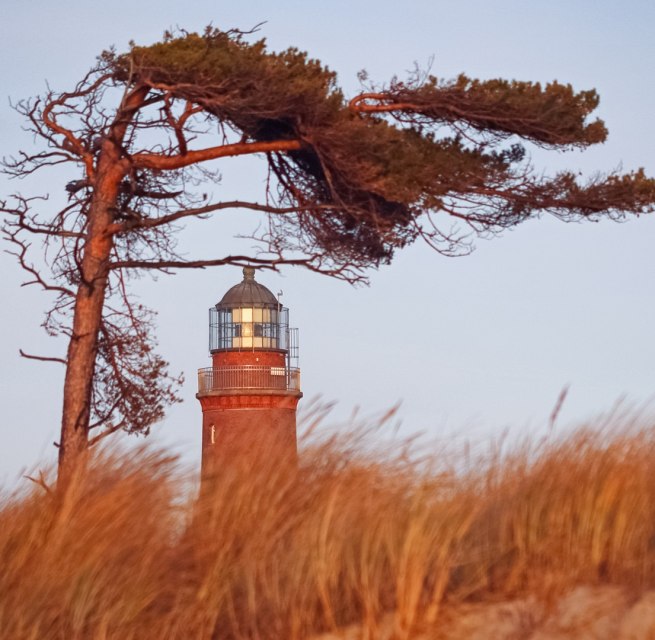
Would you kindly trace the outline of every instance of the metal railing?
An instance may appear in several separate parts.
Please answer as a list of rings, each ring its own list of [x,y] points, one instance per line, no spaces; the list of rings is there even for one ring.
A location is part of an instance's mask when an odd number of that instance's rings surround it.
[[[253,365],[233,365],[211,368],[203,368],[198,371],[198,388],[200,393],[216,390],[260,389],[265,390],[287,390],[300,391],[300,372],[298,368]]]

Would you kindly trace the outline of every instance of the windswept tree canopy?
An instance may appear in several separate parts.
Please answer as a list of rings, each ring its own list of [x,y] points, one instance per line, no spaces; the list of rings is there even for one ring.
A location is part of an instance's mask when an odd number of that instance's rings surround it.
[[[564,220],[614,218],[653,211],[655,183],[642,172],[598,174],[585,182],[568,170],[548,177],[532,168],[524,144],[555,150],[586,147],[606,140],[605,124],[591,116],[599,100],[593,89],[576,93],[570,85],[501,80],[441,79],[417,70],[406,79],[374,85],[362,73],[363,92],[347,98],[336,84],[336,73],[294,48],[278,53],[268,51],[264,40],[253,41],[252,34],[208,28],[203,34],[178,32],[151,46],[132,45],[128,53],[103,52],[97,64],[73,90],[19,103],[17,107],[46,148],[34,154],[23,153],[4,162],[5,172],[19,178],[58,164],[72,164],[79,173],[66,186],[70,201],[60,212],[49,213],[41,201],[21,194],[1,206],[9,216],[4,228],[22,266],[30,272],[32,281],[58,293],[57,303],[47,317],[46,328],[70,336],[68,355],[62,432],[85,433],[95,427],[145,432],[174,398],[174,381],[166,377],[166,363],[153,353],[146,310],[134,305],[126,292],[125,276],[135,270],[167,270],[233,264],[275,268],[290,263],[353,282],[365,279],[365,269],[390,262],[395,251],[420,237],[445,256],[468,253],[472,235],[498,232],[546,212]],[[180,221],[202,218],[229,207],[263,212],[266,222],[255,235],[261,249],[254,254],[186,258],[176,253],[175,228]],[[206,195],[219,178],[208,161],[253,154],[265,161],[269,179],[253,200],[217,201]],[[44,236],[52,252],[52,273],[46,277],[31,265],[25,233]]]
[[[239,143],[290,143],[286,148],[267,152],[268,165],[274,179],[267,203],[299,210],[275,221],[273,237],[277,242],[291,234],[295,243],[281,248],[321,254],[320,260],[357,267],[376,266],[391,259],[394,250],[421,236],[449,255],[469,250],[465,231],[496,232],[546,211],[566,220],[650,211],[655,195],[654,183],[639,171],[626,175],[607,175],[581,185],[569,171],[547,178],[531,172],[521,139],[552,150],[586,146],[604,141],[608,132],[601,120],[588,120],[599,102],[594,90],[576,93],[569,85],[498,80],[480,81],[461,76],[448,82],[418,72],[408,79],[370,88],[348,102],[336,84],[336,74],[295,48],[276,54],[267,51],[264,39],[250,45],[240,33],[209,30],[204,34],[168,35],[163,42],[147,47],[134,47],[128,55],[103,57],[116,79],[131,86],[142,83],[155,92],[199,110],[203,118],[219,126],[223,134],[239,135]],[[442,217],[437,224],[431,214],[445,213],[464,223],[454,235],[449,219]],[[141,161],[144,167],[163,167],[180,162],[164,157],[155,162]],[[189,155],[184,134],[172,155]],[[192,153],[186,167],[198,160]]]

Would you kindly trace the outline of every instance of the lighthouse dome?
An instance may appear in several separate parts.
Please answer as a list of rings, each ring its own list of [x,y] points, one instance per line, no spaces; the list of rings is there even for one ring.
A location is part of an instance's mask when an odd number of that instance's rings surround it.
[[[243,281],[229,289],[217,305],[217,308],[270,307],[277,308],[279,304],[274,294],[266,287],[255,281],[255,269],[251,267],[245,267],[243,270]]]

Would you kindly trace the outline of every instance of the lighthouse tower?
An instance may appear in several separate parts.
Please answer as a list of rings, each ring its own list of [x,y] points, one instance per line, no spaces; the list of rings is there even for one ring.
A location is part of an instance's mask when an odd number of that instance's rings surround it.
[[[218,303],[209,309],[209,349],[213,366],[198,370],[198,397],[203,414],[202,435],[202,476],[207,477],[217,465],[254,461],[258,455],[274,456],[281,461],[296,462],[296,409],[300,397],[300,373],[297,367],[298,353],[297,329],[289,329],[288,309],[283,307],[270,290],[255,281],[255,269],[247,267],[243,269],[243,281],[229,289]]]

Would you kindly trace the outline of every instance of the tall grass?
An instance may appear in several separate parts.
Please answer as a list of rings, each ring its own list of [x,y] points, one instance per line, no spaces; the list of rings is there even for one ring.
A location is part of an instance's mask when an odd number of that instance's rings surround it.
[[[358,621],[372,639],[384,614],[392,612],[399,639],[436,622],[444,604],[467,600],[497,599],[529,594],[544,597],[578,583],[615,583],[638,589],[655,586],[655,428],[607,425],[601,429],[583,428],[566,437],[515,447],[512,452],[459,456],[444,451],[420,458],[407,455],[406,447],[371,448],[358,433],[306,443],[299,469],[282,468],[273,460],[260,459],[252,468],[225,468],[199,498],[190,489],[190,475],[163,452],[143,450],[129,455],[107,452],[97,457],[88,476],[64,496],[53,495],[36,486],[4,500],[0,508],[0,636],[13,639],[115,639],[217,638],[300,639]]]

